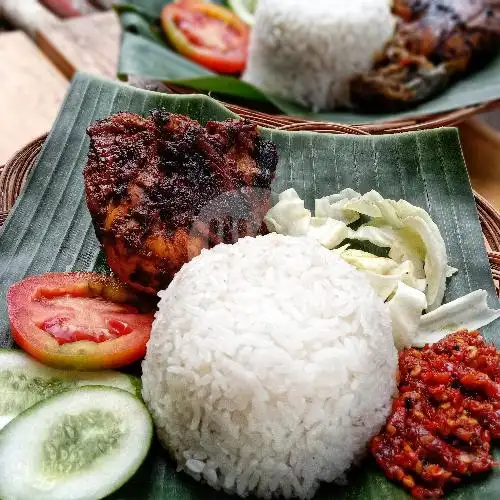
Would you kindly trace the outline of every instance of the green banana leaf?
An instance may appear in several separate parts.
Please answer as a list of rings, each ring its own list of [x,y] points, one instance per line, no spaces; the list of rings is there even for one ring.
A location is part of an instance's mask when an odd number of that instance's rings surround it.
[[[205,92],[209,92],[226,99],[237,99],[248,107],[274,111],[315,120],[355,124],[415,117],[448,111],[500,99],[500,53],[484,68],[465,77],[434,98],[408,111],[403,112],[379,114],[365,114],[342,110],[327,112],[313,112],[300,105],[269,94],[234,77],[220,76],[179,55],[169,45],[159,25],[159,18],[162,7],[173,0],[123,0],[116,8],[122,22],[123,34],[118,69],[118,74],[121,79],[126,79],[131,76],[148,78],[178,84]],[[224,4],[223,0],[213,0],[213,3]],[[261,108],[264,102],[268,107]]]
[[[297,133],[261,129],[261,134],[276,143],[280,159],[273,187],[274,194],[293,186],[312,208],[314,199],[349,186],[363,193],[373,188],[390,198],[403,198],[428,210],[440,228],[446,243],[452,265],[460,270],[451,280],[445,298],[450,300],[479,288],[487,289],[491,306],[498,306],[476,209],[456,130],[449,129],[385,136],[346,136],[305,132]],[[53,271],[106,269],[84,199],[82,170],[86,162],[89,140],[84,130],[95,120],[125,110],[145,115],[153,108],[164,107],[173,112],[185,114],[204,122],[210,119],[220,120],[235,116],[215,100],[202,95],[175,96],[141,90],[122,84],[84,75],[76,75],[59,115],[25,188],[0,234],[0,347],[14,347],[9,332],[5,298],[8,287],[25,276]],[[213,500],[229,498],[176,472],[175,466],[156,442],[146,462],[132,480],[112,497],[117,500]],[[368,459],[361,469],[352,471],[347,487],[325,485],[316,496],[317,500],[389,499],[398,500],[409,498],[405,492],[387,480]],[[489,500],[500,497],[500,470],[459,489],[449,497],[457,500],[480,499]],[[498,323],[483,329],[486,339],[499,343]]]

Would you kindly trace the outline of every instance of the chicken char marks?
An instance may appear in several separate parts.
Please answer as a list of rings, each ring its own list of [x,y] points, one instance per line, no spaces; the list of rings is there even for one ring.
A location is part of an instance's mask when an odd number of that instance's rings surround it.
[[[270,205],[270,186],[275,174],[278,158],[275,145],[261,138],[256,126],[248,121],[230,120],[222,122],[209,121],[205,127],[187,117],[170,113],[163,109],[153,110],[147,119],[133,113],[120,113],[92,124],[87,131],[91,139],[87,165],[84,171],[87,204],[92,217],[96,234],[103,247],[109,266],[122,281],[143,292],[154,293],[166,287],[177,271],[189,260],[200,253],[202,248],[210,247],[220,242],[232,243],[242,236],[254,236],[262,231],[262,220]]]
[[[354,106],[365,112],[391,112],[409,109],[441,92],[460,77],[484,66],[497,54],[500,47],[500,0],[392,0],[392,12],[399,20],[393,37],[375,58],[373,69],[355,76],[351,82],[351,96]]]

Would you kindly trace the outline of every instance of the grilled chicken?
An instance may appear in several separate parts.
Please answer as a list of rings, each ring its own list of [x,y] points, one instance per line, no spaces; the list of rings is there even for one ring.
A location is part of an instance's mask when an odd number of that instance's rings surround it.
[[[205,249],[221,242],[231,243],[244,236],[254,236],[263,230],[262,222],[270,203],[270,186],[274,176],[278,159],[275,145],[261,138],[256,126],[247,121],[228,120],[223,122],[209,121],[205,127],[187,117],[170,113],[162,109],[153,111],[147,119],[133,113],[120,113],[95,123],[87,131],[91,139],[87,165],[84,171],[87,204],[92,217],[96,234],[102,245],[110,268],[122,281],[143,292],[154,293],[165,288],[182,265]]]
[[[500,47],[500,0],[393,0],[393,12],[399,19],[393,39],[389,41],[381,54],[377,55],[373,70],[355,77],[351,83],[351,96],[354,105],[364,112],[384,112],[409,108],[429,98],[446,88],[452,80],[487,63]]]

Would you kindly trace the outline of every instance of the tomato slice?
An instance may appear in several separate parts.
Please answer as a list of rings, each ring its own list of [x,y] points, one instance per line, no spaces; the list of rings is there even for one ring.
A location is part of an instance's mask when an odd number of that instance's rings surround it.
[[[249,38],[249,27],[228,9],[214,4],[185,0],[180,3],[167,4],[163,9],[161,17],[162,26],[168,38],[172,44],[180,53],[206,67],[220,73],[234,74],[242,72],[246,64]]]
[[[17,344],[39,361],[55,367],[85,370],[117,368],[141,359],[145,353],[153,319],[152,305],[112,277],[93,273],[50,273],[39,276],[33,276],[11,286],[7,295],[7,305],[12,335]],[[148,312],[141,312],[145,306]]]

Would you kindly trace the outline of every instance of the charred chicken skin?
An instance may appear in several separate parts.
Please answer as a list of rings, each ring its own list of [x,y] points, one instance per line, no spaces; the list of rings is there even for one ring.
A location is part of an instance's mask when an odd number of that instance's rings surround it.
[[[489,471],[496,464],[491,454],[491,441],[500,439],[500,351],[493,345],[486,344],[478,332],[459,331],[424,349],[406,349],[399,355],[399,394],[393,403],[392,413],[382,433],[373,438],[369,448],[388,478],[403,484],[417,499],[441,497],[447,489],[472,476]]]
[[[97,122],[89,127],[90,147],[87,166],[84,171],[86,197],[96,234],[102,245],[110,268],[122,281],[143,292],[154,293],[165,288],[182,265],[206,248],[221,242],[231,243],[243,236],[254,236],[262,230],[262,222],[270,203],[270,186],[274,176],[278,159],[275,145],[261,138],[255,125],[247,121],[228,120],[223,122],[209,121],[205,127],[187,117],[160,110],[153,110],[147,119],[133,113],[120,113]]]
[[[427,99],[445,88],[450,82],[461,74],[477,68],[487,63],[500,47],[500,0],[393,0],[393,12],[399,19],[393,39],[388,42],[382,53],[376,56],[373,71],[356,76],[351,83],[351,95],[354,106],[366,112],[379,112],[406,109]]]

